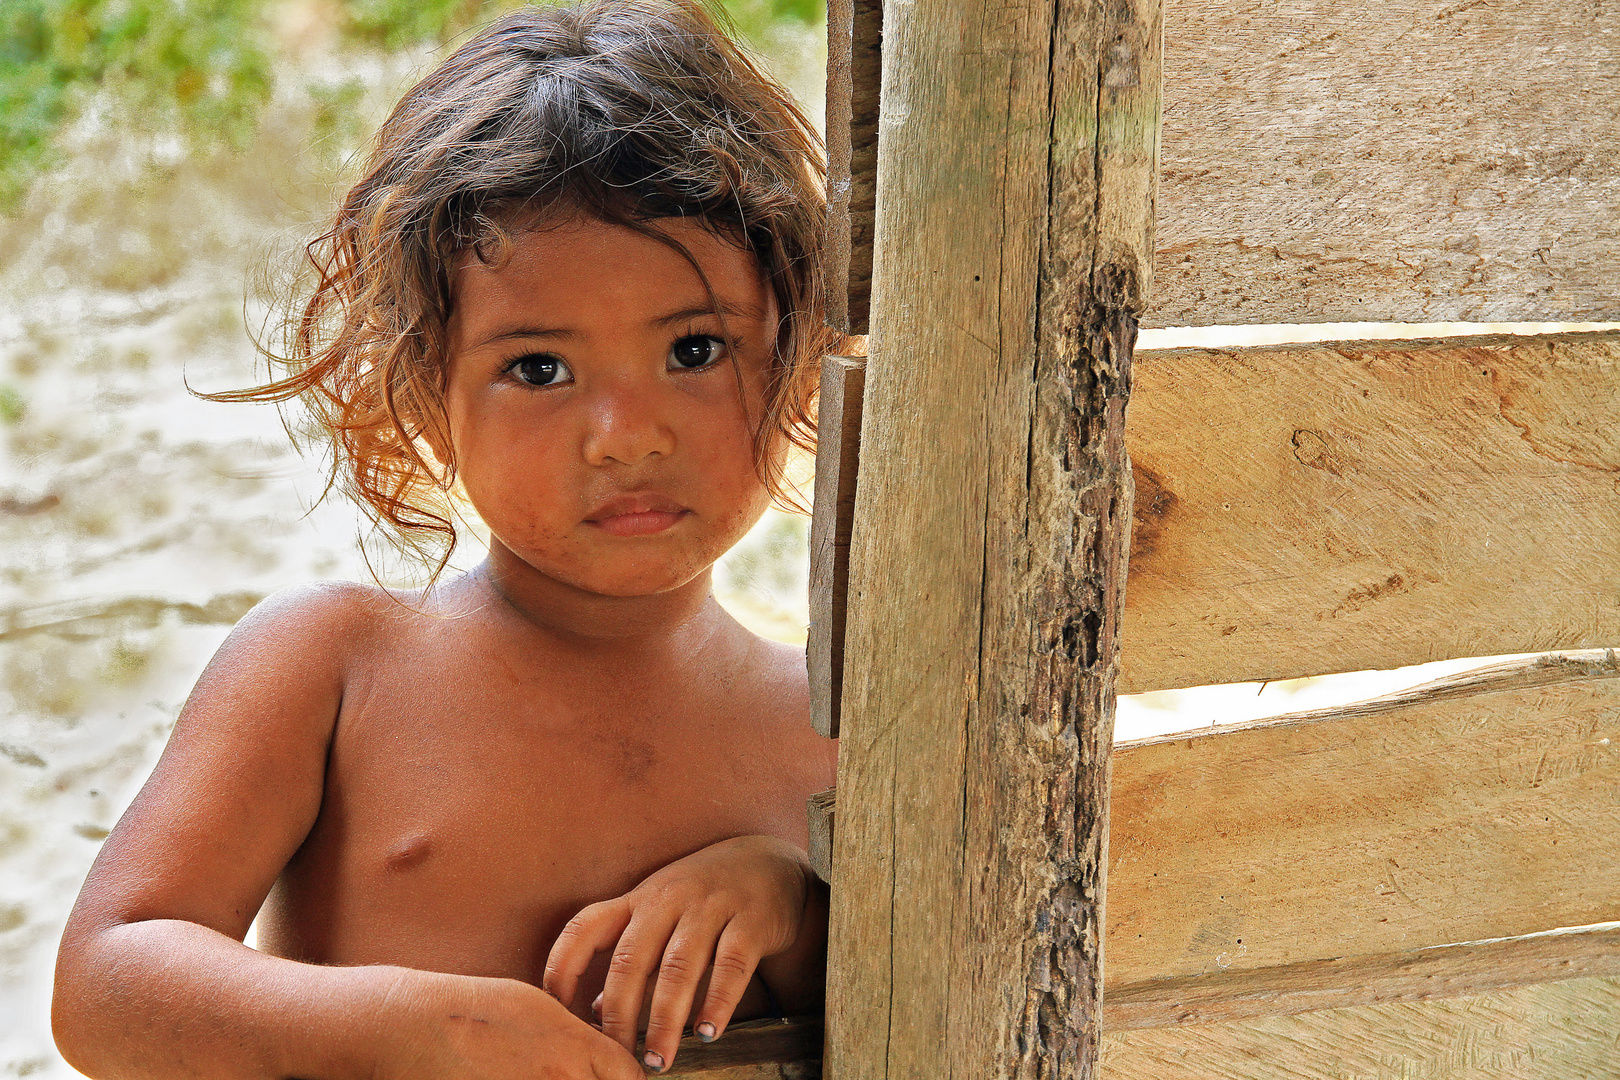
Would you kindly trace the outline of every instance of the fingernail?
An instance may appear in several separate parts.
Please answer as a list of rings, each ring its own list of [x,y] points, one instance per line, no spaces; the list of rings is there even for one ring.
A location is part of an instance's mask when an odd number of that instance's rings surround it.
[[[696,1025],[695,1032],[700,1040],[706,1043],[714,1041],[716,1037],[716,1031],[713,1024],[705,1021]]]
[[[664,1058],[656,1052],[649,1051],[644,1054],[643,1061],[647,1069],[653,1072],[659,1072],[663,1070],[665,1066]]]

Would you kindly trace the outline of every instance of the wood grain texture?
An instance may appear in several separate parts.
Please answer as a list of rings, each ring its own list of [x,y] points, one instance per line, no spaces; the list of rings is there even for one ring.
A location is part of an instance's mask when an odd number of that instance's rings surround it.
[[[824,357],[819,395],[813,512],[810,532],[809,625],[806,648],[812,725],[824,737],[837,738],[839,727],[847,596],[849,546],[857,486],[865,358]]]
[[[851,554],[839,783],[845,804],[835,831],[826,1068],[840,1080],[925,1076],[1081,1078],[1095,1075],[1108,756],[1131,503],[1122,426],[1136,322],[1149,281],[1160,67],[1158,6],[1153,0],[1112,4],[921,0],[885,10],[875,258],[860,477]]]
[[[868,333],[873,252],[883,13],[882,0],[828,0],[827,122],[828,209],[825,268],[826,318],[830,325],[851,334]]]
[[[1505,987],[1579,977],[1620,975],[1620,922],[1592,923],[1620,912],[1620,655],[1596,649],[1493,664],[1380,698],[1204,733],[1122,743],[1115,753],[1108,976],[1103,1021],[1107,1030],[1231,1020],[1386,1001],[1462,996]],[[812,800],[833,833],[835,791]]]
[[[1465,998],[1362,1006],[1248,1021],[1109,1033],[1103,1039],[1103,1073],[1112,1080],[1599,1080],[1616,1076],[1620,1053],[1620,979],[1585,978],[1517,988]]]
[[[1252,970],[1147,981],[1123,985],[1107,984],[1103,1028],[1112,1031],[1222,1022],[1387,1002],[1473,996],[1494,990],[1585,977],[1620,977],[1620,922],[1562,929],[1517,937],[1433,947],[1383,955],[1326,959]]]
[[[1195,0],[1171,6],[1167,24],[1166,89],[1157,261],[1159,283],[1144,326],[1342,321],[1620,321],[1620,2],[1608,0],[1286,0],[1261,5]]]
[[[1620,593],[1612,572],[1620,562],[1620,335],[1568,334],[1545,337],[1475,338],[1143,353],[1138,355],[1127,439],[1136,473],[1135,525],[1119,687],[1122,692],[1394,667],[1447,658],[1601,646],[1620,642]]]
[[[832,882],[832,847],[835,825],[835,810],[836,788],[829,788],[811,795],[807,800],[808,838],[808,855],[811,866],[823,881]]]
[[[1126,982],[1110,976],[1105,988],[1101,1027],[1106,1031],[1213,1023],[1377,1003],[1469,996],[1498,989],[1584,977],[1620,977],[1620,921],[1487,940],[1436,945],[1374,955],[1328,957],[1252,969],[1227,970]],[[811,862],[827,880],[828,843],[835,831],[836,791],[830,788],[811,797]],[[1536,671],[1528,683],[1543,686],[1551,672]],[[1460,693],[1465,689],[1460,683],[1448,689]],[[1121,761],[1129,769],[1128,753]]]
[[[762,1019],[732,1024],[715,1042],[706,1043],[694,1036],[683,1037],[673,1064],[666,1075],[701,1075],[707,1080],[820,1080],[824,1024],[820,1017],[798,1017],[785,1019]]]
[[[1122,744],[1115,754],[1108,932],[1109,982],[1123,985],[1155,979],[1231,974],[1337,957],[1367,956],[1607,922],[1620,915],[1620,656],[1596,650],[1503,665],[1343,710],[1302,714],[1186,736]]]

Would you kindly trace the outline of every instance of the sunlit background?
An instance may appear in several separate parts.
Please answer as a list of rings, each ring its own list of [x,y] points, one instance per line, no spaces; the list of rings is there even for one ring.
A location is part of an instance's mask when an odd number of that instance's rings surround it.
[[[356,151],[399,93],[476,26],[513,3],[493,0],[0,0],[0,1076],[76,1076],[56,1054],[47,1024],[51,968],[65,916],[98,846],[151,767],[192,682],[235,619],[267,592],[316,577],[367,578],[366,555],[396,581],[411,571],[375,539],[362,546],[363,520],[337,497],[323,502],[324,461],[295,453],[273,407],[209,404],[187,392],[245,386],[263,373],[250,339],[274,310],[301,244],[320,230]],[[807,548],[802,518],[772,513],[728,559],[716,579],[725,603],[762,634],[803,640]],[[744,36],[819,116],[825,52],[823,10],[812,0],[738,0],[725,4]]]
[[[98,846],[150,768],[196,675],[237,617],[272,589],[313,578],[411,574],[341,499],[322,500],[324,461],[295,453],[273,408],[205,403],[187,392],[245,386],[261,375],[251,337],[268,325],[303,242],[318,232],[360,144],[399,93],[476,25],[512,4],[499,0],[0,0],[0,1076],[72,1076],[49,1039],[50,966],[67,911]],[[1370,697],[1478,663],[1465,659],[1392,672],[1163,692],[1120,700],[1118,731],[1123,739]],[[772,511],[718,569],[719,598],[755,631],[787,641],[804,641],[807,549],[804,519]],[[740,32],[819,119],[825,57],[824,12],[816,0],[727,0]],[[1477,331],[1480,327],[1357,327],[1270,328],[1269,340]],[[1146,332],[1143,346],[1255,342],[1254,330]]]

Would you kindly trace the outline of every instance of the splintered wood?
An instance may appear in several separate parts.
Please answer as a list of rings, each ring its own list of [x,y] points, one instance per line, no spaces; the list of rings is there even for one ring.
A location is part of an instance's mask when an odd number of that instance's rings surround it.
[[[888,6],[884,16],[875,249],[859,483],[851,544],[840,725],[839,791],[844,800],[833,842],[826,1069],[837,1080],[924,1076],[1092,1078],[1097,1054],[1107,782],[1131,498],[1123,429],[1136,324],[1150,283],[1160,64],[1157,0],[1052,5],[1040,0],[934,0]]]
[[[1143,325],[1162,326],[1343,321],[1620,321],[1620,6],[1613,0],[1297,0],[1238,5],[1221,0],[1190,0],[1168,8],[1164,127],[1155,293]]]
[[[1573,334],[1139,353],[1127,437],[1136,477],[1135,517],[1120,677],[1121,692],[1395,667],[1446,658],[1603,646],[1620,643],[1620,591],[1614,587],[1620,536],[1620,335]]]

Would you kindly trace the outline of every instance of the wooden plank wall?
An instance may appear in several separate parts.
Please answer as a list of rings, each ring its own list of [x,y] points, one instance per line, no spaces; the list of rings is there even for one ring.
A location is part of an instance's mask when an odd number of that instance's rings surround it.
[[[1589,978],[1533,985],[1449,1000],[1369,1005],[1227,1023],[1105,1033],[1102,1046],[1102,1075],[1112,1080],[1599,1080],[1616,1076],[1620,1053],[1620,978]]]
[[[1198,0],[1167,8],[1164,118],[1155,289],[1144,326],[1353,321],[1620,321],[1620,5],[1611,0],[1282,0],[1259,4]]]
[[[1596,649],[1491,665],[1367,702],[1207,731],[1120,744],[1114,762],[1109,896],[1107,1022],[1114,1029],[1203,1023],[1408,998],[1464,995],[1518,984],[1620,972],[1620,654]],[[834,834],[834,795],[815,796],[812,862],[825,867],[827,839]],[[1561,927],[1589,927],[1580,933],[1551,932]]]
[[[1620,422],[1620,335],[1573,335],[1337,343],[1223,350],[1175,350],[1137,354],[1127,436],[1137,484],[1120,679],[1122,692],[1401,666],[1445,658],[1620,644]]]
[[[1506,663],[1368,703],[1195,735],[1124,744],[1116,751],[1103,1074],[1121,1080],[1293,1080],[1377,1077],[1461,1080],[1567,1080],[1614,1075],[1620,1064],[1620,923],[1620,819],[1620,664],[1612,651]],[[1604,920],[1584,933],[1537,932]]]
[[[1107,949],[1109,988],[1152,980],[1225,977],[1323,959],[1397,953],[1457,942],[1502,938],[1620,919],[1620,659],[1612,652],[1592,651],[1493,666],[1359,705],[1120,745],[1116,752]]]

